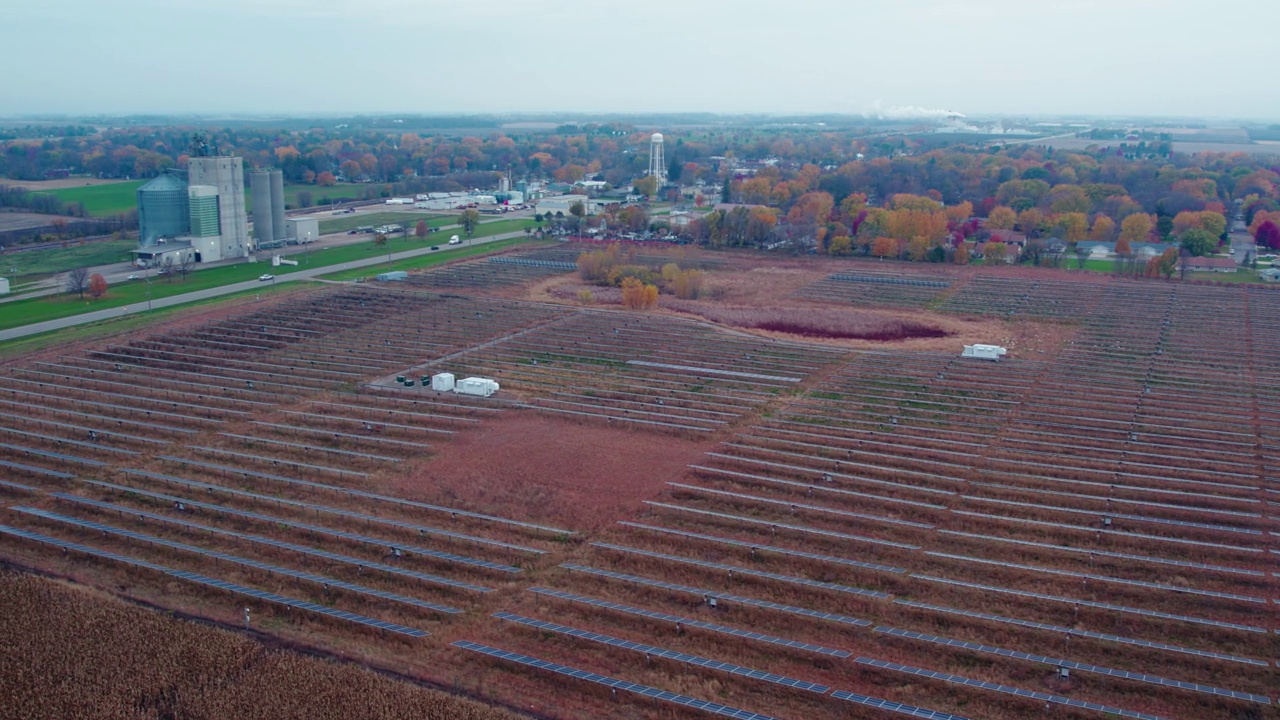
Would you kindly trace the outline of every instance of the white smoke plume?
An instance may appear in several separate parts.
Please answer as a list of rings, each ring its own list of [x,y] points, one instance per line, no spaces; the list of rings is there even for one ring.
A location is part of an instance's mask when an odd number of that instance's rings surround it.
[[[894,120],[935,119],[939,120],[953,117],[962,118],[966,117],[963,113],[948,110],[923,108],[916,106],[905,106],[883,107],[880,100],[876,100],[869,111],[863,112],[864,116],[881,120]]]

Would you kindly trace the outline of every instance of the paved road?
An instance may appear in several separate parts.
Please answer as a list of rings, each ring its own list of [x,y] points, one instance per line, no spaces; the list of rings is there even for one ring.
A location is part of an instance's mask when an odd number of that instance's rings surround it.
[[[260,288],[269,283],[252,280],[199,291],[156,299],[147,303],[111,308],[0,331],[0,342],[13,339],[118,317],[146,312],[151,308],[162,308]],[[380,256],[344,263],[291,272],[270,283],[289,282],[349,270],[380,265],[386,262],[386,258]],[[468,244],[475,245],[524,236],[523,230],[499,235],[473,239]],[[416,257],[437,252],[427,247],[391,254],[392,261]]]

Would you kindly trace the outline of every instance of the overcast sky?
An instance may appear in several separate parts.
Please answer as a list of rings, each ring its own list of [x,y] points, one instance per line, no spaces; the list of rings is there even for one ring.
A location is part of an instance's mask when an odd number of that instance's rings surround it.
[[[424,113],[554,111],[866,112],[918,108],[981,114],[1073,114],[1244,117],[1280,121],[1280,93],[1274,81],[1276,31],[1280,29],[1280,0],[875,0],[651,0],[647,2],[536,0],[5,0],[0,3],[0,42],[11,68],[0,76],[0,116],[34,113]]]

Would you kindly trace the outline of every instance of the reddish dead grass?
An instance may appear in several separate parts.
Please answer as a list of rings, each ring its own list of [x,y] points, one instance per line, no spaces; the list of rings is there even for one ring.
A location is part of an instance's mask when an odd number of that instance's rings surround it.
[[[392,490],[410,496],[428,495],[460,506],[509,517],[550,523],[573,530],[595,530],[636,514],[644,500],[658,496],[667,481],[680,480],[688,464],[698,462],[710,444],[706,441],[654,435],[645,431],[552,417],[532,411],[510,410],[454,437],[452,441],[439,445],[440,452],[414,474],[402,480]]]

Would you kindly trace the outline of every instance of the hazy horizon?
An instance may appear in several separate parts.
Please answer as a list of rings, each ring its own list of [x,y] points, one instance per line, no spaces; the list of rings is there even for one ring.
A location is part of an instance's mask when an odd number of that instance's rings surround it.
[[[24,68],[0,80],[3,115],[102,115],[285,116],[375,114],[562,114],[693,113],[795,115],[830,114],[928,118],[952,111],[972,116],[1073,116],[1280,120],[1280,94],[1257,89],[1255,67],[1266,61],[1256,36],[1224,40],[1206,33],[1204,6],[1183,0],[1054,0],[972,0],[962,5],[935,0],[910,0],[864,8],[833,0],[811,0],[782,14],[775,3],[711,0],[685,4],[664,0],[634,6],[548,2],[533,6],[508,0],[472,4],[450,0],[388,0],[372,5],[345,0],[225,0],[217,5],[189,0],[123,0],[105,5],[85,0],[45,0],[0,9],[0,39]],[[1244,27],[1276,27],[1280,3],[1237,0],[1227,18]]]

